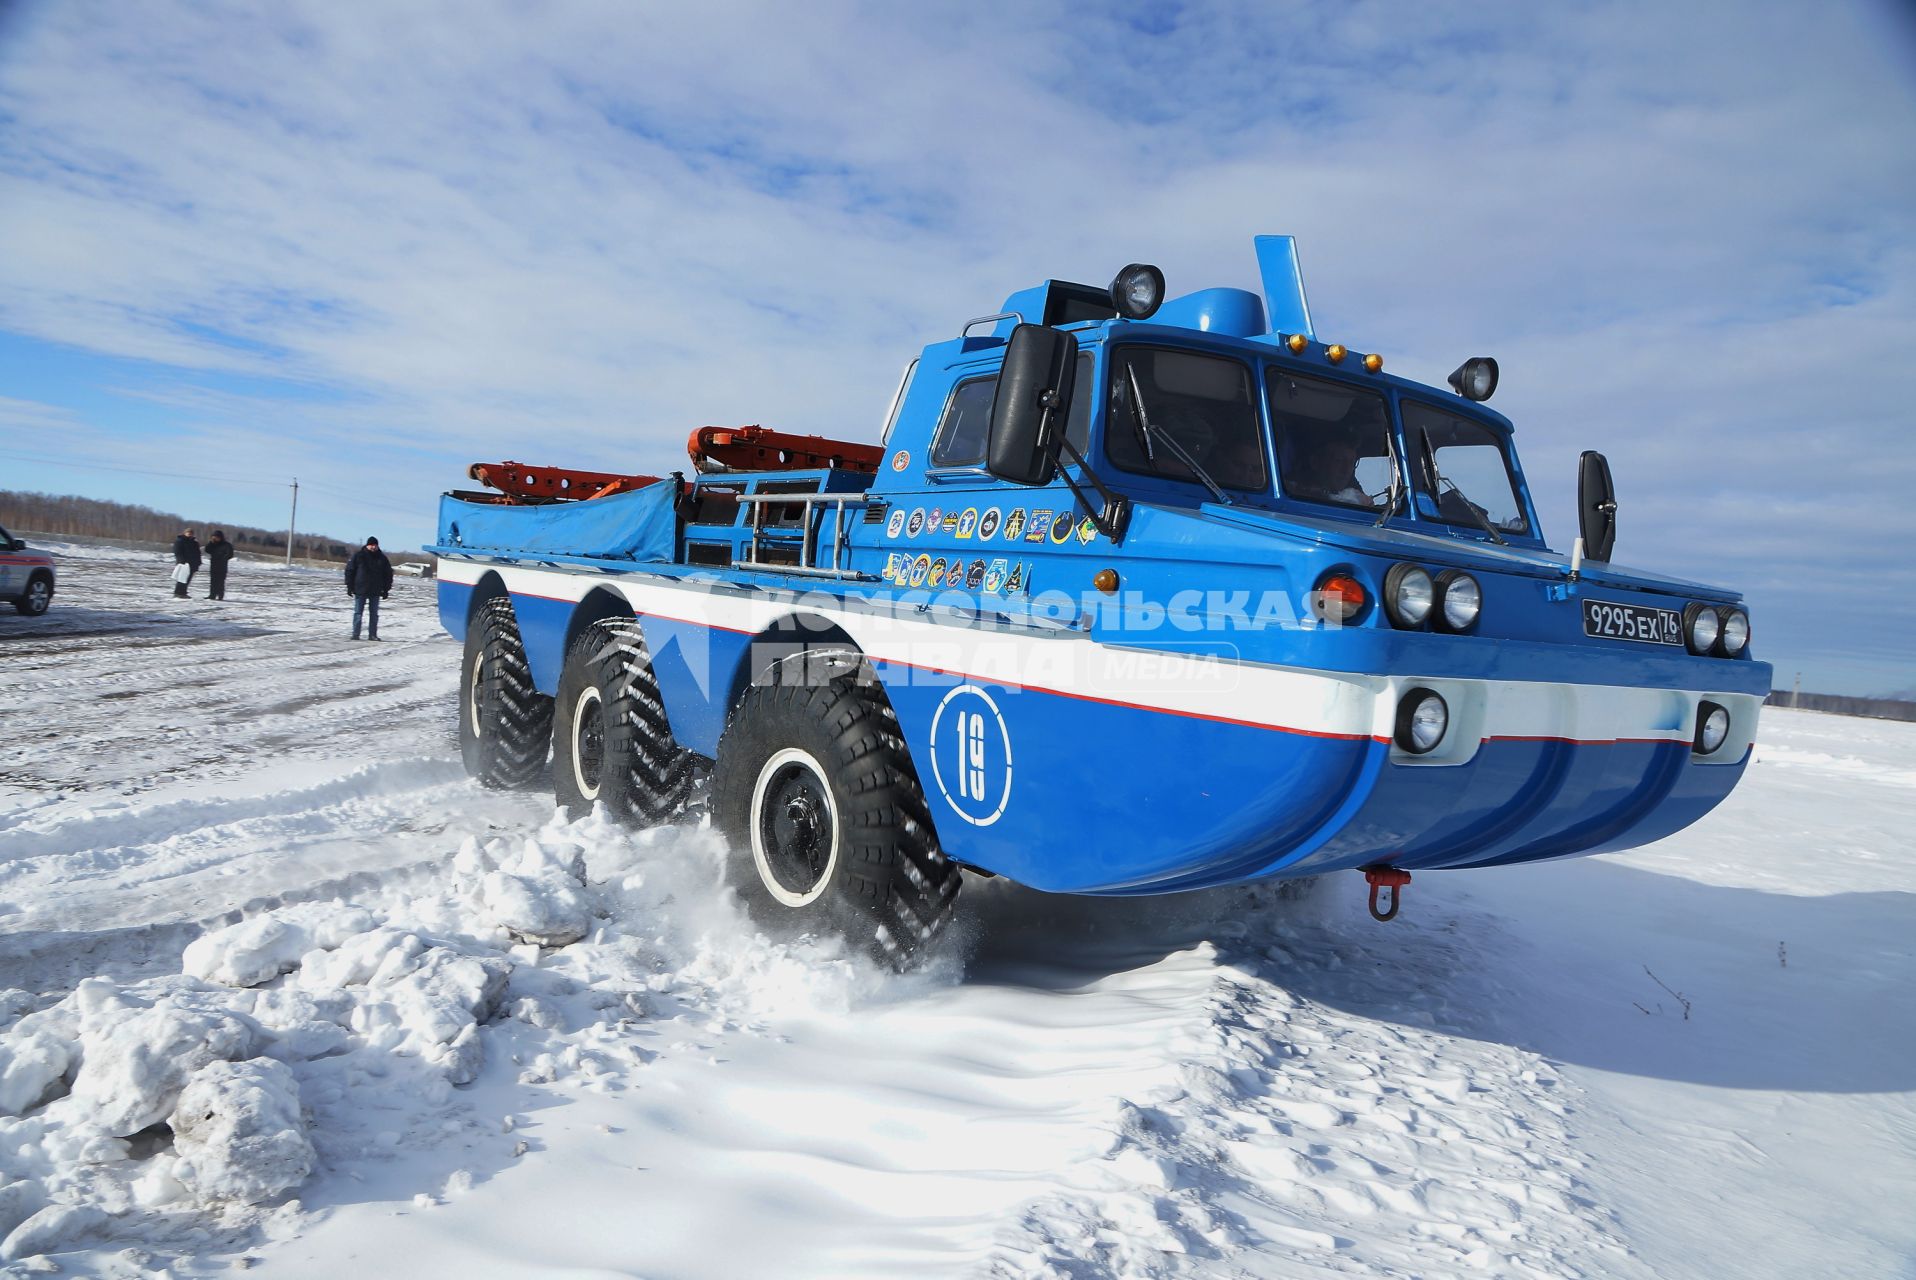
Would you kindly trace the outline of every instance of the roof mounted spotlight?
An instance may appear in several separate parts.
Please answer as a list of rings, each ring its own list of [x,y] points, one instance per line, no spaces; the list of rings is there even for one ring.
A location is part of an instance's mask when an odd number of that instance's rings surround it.
[[[1499,372],[1497,361],[1488,357],[1473,357],[1468,359],[1449,376],[1448,381],[1455,391],[1467,399],[1478,402],[1489,400],[1498,385]]]
[[[1156,312],[1164,300],[1165,280],[1162,272],[1153,265],[1133,263],[1123,267],[1117,274],[1110,287],[1111,303],[1121,319],[1144,320]]]

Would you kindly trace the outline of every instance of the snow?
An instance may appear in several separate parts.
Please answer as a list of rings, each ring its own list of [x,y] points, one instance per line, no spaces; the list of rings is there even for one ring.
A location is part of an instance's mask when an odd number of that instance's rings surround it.
[[[298,1186],[310,1173],[317,1157],[302,1120],[299,1084],[285,1064],[266,1059],[242,1063],[217,1062],[196,1073],[183,1091],[169,1123],[177,1156],[169,1173],[204,1203],[257,1204]]]
[[[1720,811],[1686,833],[1631,854],[1416,878],[1396,923],[1369,922],[1358,878],[1132,902],[1048,897],[989,880],[967,884],[951,947],[926,971],[897,978],[825,941],[765,938],[723,888],[723,848],[702,825],[632,832],[594,816],[567,823],[544,795],[486,793],[464,779],[451,733],[457,649],[436,630],[430,583],[397,582],[377,646],[355,643],[333,574],[236,572],[226,602],[173,601],[161,557],[73,547],[48,616],[0,620],[7,713],[0,739],[0,1263],[86,1275],[334,1275],[404,1266],[417,1277],[578,1272],[659,1276],[1871,1276],[1909,1273],[1916,1246],[1916,727],[1770,710],[1747,782]]]

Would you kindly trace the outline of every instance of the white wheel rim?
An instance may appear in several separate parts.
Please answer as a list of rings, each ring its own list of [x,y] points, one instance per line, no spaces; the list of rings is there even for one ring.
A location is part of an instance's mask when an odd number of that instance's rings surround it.
[[[600,690],[595,686],[588,686],[580,692],[572,713],[569,756],[576,789],[581,797],[588,801],[595,801],[599,797],[603,772],[603,749],[601,753],[601,779],[596,779],[588,783],[582,768],[581,731],[584,724],[584,715],[590,705],[601,701]]]
[[[823,769],[809,752],[796,748],[785,748],[773,754],[761,768],[754,787],[748,818],[754,863],[762,885],[782,905],[795,908],[807,906],[821,897],[831,882],[842,843],[841,826],[834,796]],[[772,779],[788,764],[798,764],[813,775],[824,798],[832,829],[826,862],[814,885],[805,893],[794,893],[783,886],[771,870],[768,855],[764,845],[762,815],[766,792]]]
[[[469,699],[469,717],[472,733],[475,738],[483,737],[480,707],[480,686],[485,655],[483,648],[474,656],[471,675]]]
[[[44,582],[37,581],[30,585],[29,592],[30,606],[36,611],[43,609],[50,594],[48,587]]]

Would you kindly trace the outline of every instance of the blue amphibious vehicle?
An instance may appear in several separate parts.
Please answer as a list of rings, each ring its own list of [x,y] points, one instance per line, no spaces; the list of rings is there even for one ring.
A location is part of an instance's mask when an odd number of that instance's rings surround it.
[[[1109,289],[1052,281],[1024,291],[911,362],[876,447],[748,428],[694,431],[692,476],[656,479],[502,463],[472,468],[493,489],[444,497],[437,543],[441,619],[465,647],[460,728],[467,766],[489,786],[551,785],[574,812],[599,804],[635,823],[669,820],[709,771],[708,809],[733,850],[736,886],[762,918],[837,930],[899,963],[917,954],[946,920],[963,871],[997,874],[1048,892],[1137,895],[1360,868],[1394,893],[1412,871],[1493,865],[1632,847],[1696,822],[1733,789],[1748,759],[1772,669],[1753,659],[1739,594],[1610,564],[1616,505],[1602,456],[1583,455],[1578,536],[1566,556],[1546,545],[1506,419],[1485,406],[1497,380],[1494,360],[1467,360],[1444,391],[1384,373],[1381,359],[1316,337],[1288,237],[1257,238],[1265,295],[1218,287],[1166,301],[1156,268],[1128,266]]]

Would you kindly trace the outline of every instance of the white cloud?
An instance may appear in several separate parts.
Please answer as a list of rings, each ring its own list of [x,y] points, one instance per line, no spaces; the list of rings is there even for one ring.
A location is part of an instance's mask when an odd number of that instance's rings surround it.
[[[1252,4],[1183,7],[767,6],[250,6],[28,7],[0,36],[0,329],[149,364],[114,378],[178,424],[169,451],[208,452],[422,514],[473,458],[513,456],[666,471],[689,427],[753,420],[849,436],[869,433],[905,359],[1018,287],[1049,275],[1100,281],[1125,260],[1159,261],[1176,287],[1255,283],[1250,234],[1298,233],[1321,328],[1435,382],[1465,354],[1497,353],[1551,530],[1567,542],[1567,477],[1578,446],[1606,448],[1626,488],[1625,553],[1675,570],[1751,584],[1779,608],[1823,565],[1915,591],[1903,555],[1873,550],[1905,538],[1916,282],[1911,30],[1889,6],[1826,5],[1815,18],[1742,6],[1286,8]],[[295,395],[260,394],[248,376],[290,380]],[[357,527],[343,503],[314,516]]]

